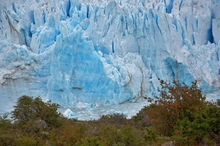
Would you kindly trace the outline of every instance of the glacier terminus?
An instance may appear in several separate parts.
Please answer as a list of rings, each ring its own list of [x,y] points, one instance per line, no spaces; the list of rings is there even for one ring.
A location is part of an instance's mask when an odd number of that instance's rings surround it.
[[[39,96],[45,100],[50,100],[61,105],[64,115],[68,117],[77,117],[82,119],[95,118],[99,115],[105,114],[108,108],[108,113],[121,112],[128,115],[133,113],[145,105],[144,97],[154,97],[157,93],[160,86],[158,78],[168,81],[178,80],[189,85],[192,81],[197,80],[202,91],[210,99],[220,99],[220,0],[98,0],[0,0],[0,114],[11,111],[17,100],[22,94],[35,97]]]

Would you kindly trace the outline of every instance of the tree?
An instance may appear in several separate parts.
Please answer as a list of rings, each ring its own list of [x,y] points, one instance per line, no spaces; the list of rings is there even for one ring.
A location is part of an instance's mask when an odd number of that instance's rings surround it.
[[[198,112],[202,108],[205,103],[205,99],[206,97],[202,95],[201,91],[198,89],[197,82],[192,82],[192,84],[190,87],[183,83],[184,84],[182,84],[177,81],[173,81],[172,84],[161,80],[160,82],[161,86],[160,93],[160,97],[156,97],[156,101],[155,99],[152,104],[147,108],[147,115],[148,115],[150,119],[150,123],[163,135],[170,136],[173,134],[175,125],[176,125],[177,120],[183,119],[187,117],[187,119],[192,120],[192,119],[197,111]]]
[[[214,138],[216,142],[219,140],[220,122],[220,109],[217,105],[217,103],[209,102],[205,100],[206,98],[198,87],[196,81],[192,82],[192,86],[187,86],[186,84],[175,81],[171,83],[166,82],[162,80],[159,82],[161,83],[160,96],[153,100],[152,104],[146,108],[148,117],[149,117],[149,121],[150,125],[156,129],[161,135],[166,136],[172,136],[174,135],[181,136],[182,140],[189,144],[190,141],[195,144],[201,143],[206,143]],[[183,142],[183,145],[187,144]]]
[[[61,115],[57,112],[58,106],[59,108],[58,104],[56,104],[48,102],[44,103],[41,98],[37,97],[38,98],[34,98],[27,96],[23,96],[19,98],[16,106],[14,106],[15,108],[13,112],[12,110],[12,117],[16,122],[24,124],[31,121],[35,122],[44,121],[49,125],[47,126],[57,126],[59,125],[59,121],[58,120],[60,116]]]

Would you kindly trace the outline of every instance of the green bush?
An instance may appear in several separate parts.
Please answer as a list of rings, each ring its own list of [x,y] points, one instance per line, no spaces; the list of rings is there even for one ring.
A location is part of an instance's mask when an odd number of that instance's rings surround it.
[[[15,138],[12,136],[5,133],[4,134],[0,134],[0,146],[14,146],[15,144]]]
[[[48,125],[49,126],[57,126],[60,124],[58,118],[59,120],[60,114],[57,112],[58,106],[57,104],[52,104],[49,102],[45,103],[40,99],[42,98],[34,98],[34,99],[28,96],[23,96],[19,98],[16,106],[15,107],[14,111],[12,111],[12,117],[16,122],[24,125],[27,124],[32,124],[36,122],[38,120],[45,121]]]
[[[75,144],[78,146],[108,146],[105,142],[105,140],[104,142],[102,138],[101,140],[101,138],[97,136],[95,136],[91,137],[82,139],[79,143]]]
[[[130,126],[126,126],[122,128],[118,131],[118,134],[117,145],[118,143],[123,144],[126,146],[140,146],[144,145],[145,141],[144,138],[140,132],[142,132],[134,127]]]
[[[100,118],[97,122],[99,122],[103,124],[107,123],[110,124],[123,125],[128,124],[128,120],[127,120],[125,115],[121,114],[115,114],[111,115],[105,115]]]
[[[144,128],[144,129],[149,126],[149,122],[148,124],[149,119],[146,113],[146,111],[147,107],[142,108],[135,116],[133,116],[129,121],[129,123],[133,125],[138,128]]]
[[[6,128],[11,126],[12,124],[10,120],[8,119],[8,115],[6,114],[2,116],[0,116],[0,130],[2,128]]]
[[[152,128],[146,128],[146,132],[147,131],[145,135],[144,136],[145,141],[149,144],[152,144],[156,142],[157,134],[156,130]]]
[[[39,138],[30,136],[23,136],[21,137],[20,137],[16,139],[16,146],[38,146],[43,145],[44,142]]]
[[[188,139],[185,143],[195,143],[199,144],[200,143],[204,144],[208,144],[216,142],[219,143],[220,141],[220,108],[214,105],[208,105],[200,112],[196,113],[194,118],[190,121],[187,119],[178,120],[176,125],[175,128],[176,131],[179,131],[179,135]]]

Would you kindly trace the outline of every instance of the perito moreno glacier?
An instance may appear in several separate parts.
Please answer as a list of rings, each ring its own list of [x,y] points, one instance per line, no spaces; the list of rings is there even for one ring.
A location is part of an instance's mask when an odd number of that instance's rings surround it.
[[[189,85],[193,80],[197,80],[204,94],[211,99],[215,99],[220,98],[220,0],[106,0],[0,0],[0,113],[9,112],[20,96],[27,95],[35,97],[40,96],[45,100],[50,100],[61,105],[62,109],[68,109],[63,113],[70,117],[79,116],[83,114],[87,114],[93,110],[96,110],[98,114],[102,114],[101,110],[105,110],[106,107],[113,112],[126,110],[129,113],[137,107],[141,107],[143,96],[152,97],[156,95],[159,84],[158,78],[169,81],[176,79]],[[128,106],[122,107],[127,104]]]

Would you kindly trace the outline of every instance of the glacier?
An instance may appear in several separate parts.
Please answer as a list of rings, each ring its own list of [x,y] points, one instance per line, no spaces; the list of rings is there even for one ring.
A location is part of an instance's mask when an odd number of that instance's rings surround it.
[[[50,100],[61,105],[63,114],[69,117],[77,117],[82,119],[98,117],[99,115],[120,112],[128,115],[133,114],[142,107],[147,104],[143,97],[153,97],[158,94],[159,83],[158,78],[169,81],[178,80],[189,85],[193,80],[197,80],[203,92],[210,99],[220,99],[220,0],[96,0],[9,0],[5,1],[1,0],[0,7],[0,113],[5,113],[11,111],[18,97],[25,95],[42,97],[45,101]]]

